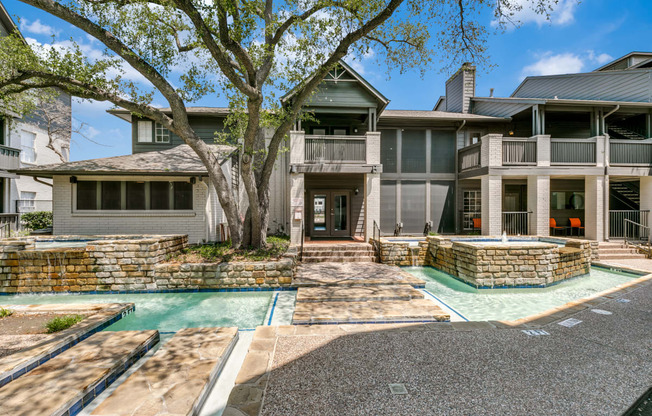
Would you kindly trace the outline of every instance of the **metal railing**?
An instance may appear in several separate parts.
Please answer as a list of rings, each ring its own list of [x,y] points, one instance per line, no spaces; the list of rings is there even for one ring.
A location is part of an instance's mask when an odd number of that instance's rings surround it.
[[[639,165],[644,166],[648,166],[652,165],[652,140],[641,141],[627,140],[618,140],[610,139],[610,165],[619,165],[634,166]]]
[[[459,168],[459,172],[470,169],[477,168],[481,166],[481,143],[477,143],[458,150]]]
[[[513,211],[509,212],[502,212],[502,229],[509,235],[529,235],[529,217],[532,212],[522,211]]]
[[[650,225],[649,219],[650,215],[650,210],[609,210],[609,238],[625,238],[625,221],[628,221],[641,224],[646,227]]]
[[[13,169],[18,169],[20,166],[20,154],[21,150],[14,148],[2,145],[0,145],[0,169],[4,170]]]
[[[636,222],[626,219],[624,220],[625,238],[624,245],[633,244],[637,245],[639,244],[647,246],[646,250],[648,254],[648,257],[652,256],[651,246],[652,240],[652,235],[650,227]]]
[[[305,163],[311,163],[334,162],[339,163],[366,163],[366,136],[305,136]]]
[[[590,139],[551,139],[551,164],[596,165],[596,141],[595,137]]]
[[[20,214],[0,214],[0,238],[6,238],[11,236],[12,232],[20,230]]]
[[[372,242],[374,249],[380,258],[380,248],[381,230],[378,224],[374,219],[373,221]]]
[[[302,261],[303,261],[304,244],[305,238],[305,227],[304,220],[302,220],[301,223],[301,232],[299,260]]]
[[[502,146],[502,159],[503,165],[537,165],[537,144],[536,139],[511,139],[503,139]]]

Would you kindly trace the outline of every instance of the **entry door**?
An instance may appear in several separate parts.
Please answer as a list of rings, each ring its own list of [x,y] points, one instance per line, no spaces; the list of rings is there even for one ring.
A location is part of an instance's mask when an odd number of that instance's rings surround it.
[[[350,191],[311,191],[311,201],[312,206],[311,231],[311,237],[343,237],[350,236]]]

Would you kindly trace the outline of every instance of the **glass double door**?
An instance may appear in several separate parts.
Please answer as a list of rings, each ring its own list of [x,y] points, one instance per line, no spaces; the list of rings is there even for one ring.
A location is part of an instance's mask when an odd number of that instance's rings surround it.
[[[310,198],[312,211],[311,224],[311,237],[346,237],[351,235],[350,230],[350,191],[311,191]]]

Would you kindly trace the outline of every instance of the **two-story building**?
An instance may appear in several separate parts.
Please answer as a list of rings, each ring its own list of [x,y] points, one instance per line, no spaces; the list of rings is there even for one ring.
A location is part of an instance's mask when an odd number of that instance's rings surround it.
[[[71,97],[62,93],[58,98],[40,109],[28,115],[22,115],[0,108],[0,215],[0,230],[0,235],[6,236],[9,224],[13,230],[18,217],[17,213],[52,210],[52,185],[50,180],[36,181],[31,176],[21,176],[8,172],[17,169],[28,169],[34,166],[68,162],[71,132]],[[10,33],[21,33],[4,7],[0,2],[0,36],[6,36]]]
[[[476,96],[475,68],[467,63],[445,84],[445,93],[431,110],[387,110],[389,100],[344,62],[329,74],[303,111],[311,113],[310,121],[298,121],[288,138],[289,151],[280,155],[273,178],[269,233],[286,232],[296,244],[304,238],[368,240],[374,233],[419,235],[428,229],[438,233],[526,234],[549,235],[553,219],[557,225],[552,233],[581,233],[598,240],[622,237],[625,220],[645,225],[652,202],[652,142],[651,135],[652,84],[649,64],[652,54],[632,53],[591,73],[527,78],[509,98]],[[219,240],[225,236],[224,220],[214,191],[197,157],[176,136],[155,123],[119,110],[111,113],[132,123],[132,155],[19,170],[21,174],[54,179],[55,191],[55,234],[185,232],[192,242]],[[207,142],[214,143],[215,133],[222,130],[228,109],[195,107],[188,109],[192,125]],[[239,189],[237,148],[215,146],[234,188]],[[281,99],[286,103],[294,99],[291,93]]]

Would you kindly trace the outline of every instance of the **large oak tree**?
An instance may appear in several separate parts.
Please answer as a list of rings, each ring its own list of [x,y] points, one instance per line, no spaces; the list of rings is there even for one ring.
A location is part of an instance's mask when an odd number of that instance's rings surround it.
[[[373,55],[390,71],[426,70],[436,66],[446,69],[468,60],[483,63],[492,18],[500,28],[525,6],[547,16],[557,0],[81,0],[77,1],[21,0],[70,23],[104,46],[103,56],[86,56],[82,47],[71,40],[66,48],[52,47],[31,48],[16,35],[0,39],[0,101],[9,109],[34,90],[57,88],[78,97],[109,102],[157,122],[176,134],[195,151],[206,167],[228,221],[233,246],[264,246],[269,214],[269,185],[275,162],[286,138],[302,108],[327,74],[342,59]],[[218,138],[238,143],[242,153],[242,178],[248,201],[246,212],[241,212],[237,196],[208,146],[193,129],[186,110],[187,104],[220,94],[226,97],[232,110],[227,122],[231,137]],[[127,66],[138,72],[147,82],[137,83],[124,76]],[[165,113],[152,104],[154,96],[165,99],[171,111]],[[277,96],[293,89],[293,100],[282,106]],[[262,130],[272,131],[271,140],[266,140]]]

